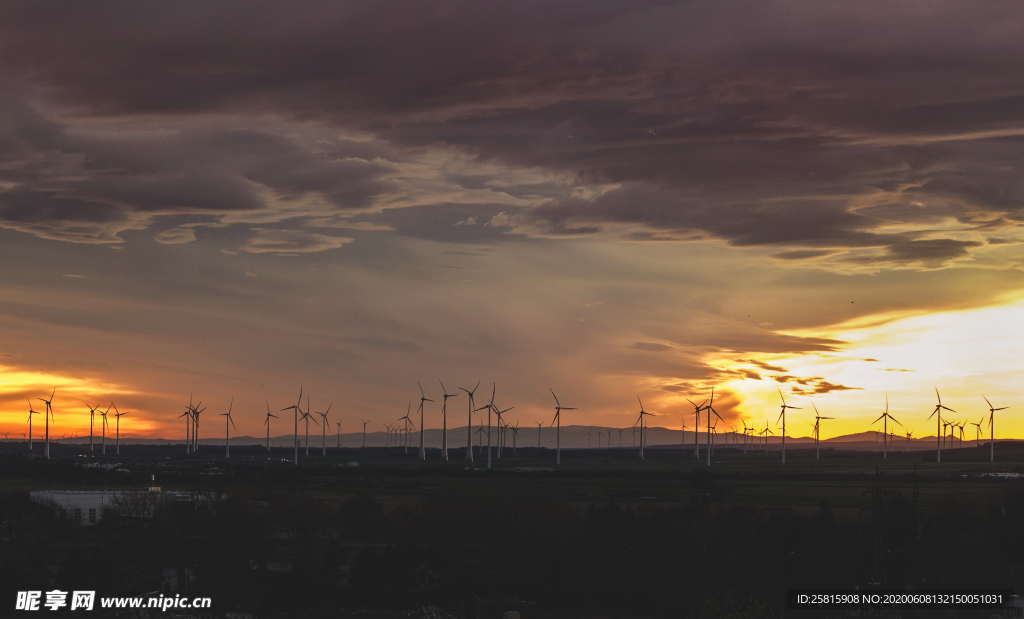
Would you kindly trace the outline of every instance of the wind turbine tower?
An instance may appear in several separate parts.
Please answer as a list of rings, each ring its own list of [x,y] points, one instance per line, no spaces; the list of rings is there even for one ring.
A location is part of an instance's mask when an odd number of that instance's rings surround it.
[[[426,455],[424,437],[424,406],[425,402],[434,402],[431,399],[427,398],[421,384],[417,382],[421,395],[419,405],[420,429],[420,436],[419,457],[421,461],[426,461]]]
[[[781,402],[781,407],[779,419],[781,419],[782,423],[781,429],[782,429],[781,437],[782,445],[782,450],[781,461],[783,465],[786,463],[786,409],[792,409],[799,410],[800,407],[791,406],[787,404],[781,391],[779,388],[778,390]]]
[[[330,402],[326,410],[321,412],[317,412],[316,414],[320,415],[321,419],[322,441],[322,457],[326,457],[326,429],[329,425],[328,420],[329,413],[334,402]]]
[[[229,407],[226,412],[220,414],[221,416],[225,416],[225,458],[230,459],[230,428],[235,425],[232,414],[233,406],[233,397],[229,403]]]
[[[957,412],[952,409],[942,404],[941,397],[936,386],[935,391],[937,398],[937,402],[931,414],[928,419],[930,419],[934,416],[936,417],[937,429],[937,463],[941,463],[942,447],[942,440],[944,432],[944,428],[942,425],[942,411]]]
[[[119,446],[119,428],[120,418],[128,414],[127,412],[123,413],[120,412],[115,405],[112,404],[115,411],[114,415],[115,419],[115,454],[119,456],[120,455]]]
[[[887,423],[890,418],[896,425],[902,425],[898,420],[889,413],[889,406],[888,397],[886,393],[885,400],[885,410],[879,417],[872,422],[872,424],[876,423],[880,420],[883,421],[883,459],[887,459],[888,443],[889,433]]]
[[[52,404],[55,392],[55,387],[48,398],[37,398],[41,401],[45,403],[44,421],[45,441],[45,448],[44,452],[45,458],[50,459],[50,453],[49,430],[50,421],[53,417]]]
[[[458,388],[467,394],[467,430],[466,453],[466,458],[471,464],[474,460],[472,432],[472,415],[475,405],[475,393],[480,384],[479,380],[472,390],[462,387]]]
[[[271,419],[275,419],[278,417],[272,413],[270,409],[269,402],[270,401],[266,401],[266,414],[265,418],[266,434],[266,450],[269,454],[271,450],[270,446]]]
[[[302,388],[300,384],[300,391],[297,400],[295,404],[281,409],[281,412],[289,410],[293,410],[293,433],[294,465],[298,467],[299,461],[298,423],[301,407],[301,401],[303,393]]]
[[[815,438],[816,460],[820,460],[820,420],[833,419],[833,417],[821,416],[815,404],[812,402],[815,414],[814,432]],[[744,423],[745,429],[746,433],[746,425]]]
[[[706,465],[710,467],[712,458],[711,449],[712,433],[711,414],[714,414],[720,421],[725,421],[713,406],[714,396],[714,387],[712,387],[711,393],[707,404],[704,408],[707,419],[707,434]]]
[[[447,401],[449,398],[456,397],[457,393],[448,393],[443,381],[438,380],[442,388],[441,390],[442,398],[442,458],[446,463],[448,460],[447,429]]]
[[[637,397],[640,407],[636,424],[639,424],[640,431],[639,452],[639,457],[642,461],[646,458],[644,453],[646,440],[645,431],[645,416],[654,416],[654,414],[646,411],[639,395]]]
[[[695,421],[694,432],[694,452],[695,458],[699,463],[700,459],[699,437],[700,421],[699,419],[701,411],[705,410],[706,399],[699,405],[695,403],[687,398],[687,400],[694,408]]]
[[[559,400],[553,389],[549,389],[555,401],[555,414],[552,422],[556,427],[556,466],[560,464],[560,413],[564,410],[576,410],[576,407],[565,407],[561,405]]]
[[[994,413],[1008,408],[1010,407],[994,407],[986,396],[984,398],[989,408],[990,413],[988,422],[990,429],[990,463],[994,461]]]
[[[28,447],[30,454],[33,450],[33,422],[32,415],[40,413],[32,408],[31,401],[29,401],[28,416]]]

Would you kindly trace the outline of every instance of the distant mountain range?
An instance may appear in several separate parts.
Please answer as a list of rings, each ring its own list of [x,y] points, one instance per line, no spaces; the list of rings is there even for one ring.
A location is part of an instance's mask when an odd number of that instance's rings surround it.
[[[640,434],[632,428],[619,428],[574,425],[561,427],[561,447],[568,449],[609,447],[618,448],[634,448]],[[859,450],[882,449],[882,432],[868,431],[822,439],[822,447],[830,449]],[[694,433],[659,427],[647,428],[647,446],[654,449],[677,448],[693,448]],[[520,427],[516,441],[519,446],[531,447],[555,447],[555,428],[543,426],[538,437],[538,427]],[[919,450],[934,449],[936,441],[935,435],[909,439],[904,436],[895,435],[890,438],[890,448],[897,450]],[[134,438],[122,436],[121,441],[125,444],[163,445],[183,443],[183,438],[169,439]],[[452,449],[464,447],[466,439],[466,426],[459,426],[448,429],[448,444]],[[715,435],[716,445],[743,446],[744,437],[740,434],[729,432]],[[441,430],[432,428],[424,431],[424,442],[428,448],[441,448]],[[389,444],[386,432],[368,432],[366,434],[366,446],[379,447]],[[232,436],[231,443],[236,446],[266,443],[264,436]],[[359,447],[362,443],[362,433],[342,433],[341,442],[343,447]],[[813,447],[814,437],[796,437],[786,436],[787,445],[800,448]],[[225,437],[201,432],[200,444],[211,446],[223,445]],[[293,434],[271,436],[271,446],[284,447],[293,446]],[[321,435],[311,428],[309,439],[311,449],[321,447]],[[478,435],[478,428],[474,425],[474,445],[486,444],[486,430]],[[751,436],[746,440],[749,446],[762,446],[766,443],[761,436]],[[411,431],[408,438],[410,447],[419,446],[419,432]],[[326,440],[327,447],[336,447],[338,442],[337,434],[327,433]],[[61,438],[58,442],[88,442],[88,436]],[[770,436],[767,441],[769,448],[781,445],[781,436]],[[513,446],[513,434],[510,429],[506,434],[506,445]],[[497,443],[497,430],[492,427],[492,445]],[[702,445],[707,436],[702,431],[697,437]],[[963,441],[965,447],[974,446],[974,440]],[[300,442],[305,440],[304,434],[300,434]],[[114,440],[108,436],[108,445]]]

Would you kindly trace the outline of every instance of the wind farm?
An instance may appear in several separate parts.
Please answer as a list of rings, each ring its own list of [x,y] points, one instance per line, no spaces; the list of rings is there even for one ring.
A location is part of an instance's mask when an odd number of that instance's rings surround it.
[[[261,412],[244,415],[243,424],[262,424],[263,436],[240,434],[234,398],[223,411],[225,435],[201,437],[197,421],[205,406],[191,395],[184,400],[184,413],[173,412],[175,421],[185,420],[185,431],[165,438],[132,437],[130,417],[112,402],[114,451],[105,451],[106,411],[89,405],[79,411],[84,423],[100,414],[102,436],[98,451],[88,435],[55,437],[70,411],[52,418],[50,459],[21,440],[0,440],[0,465],[29,480],[45,473],[64,487],[81,478],[91,484],[108,477],[151,484],[157,478],[166,489],[226,487],[247,495],[257,487],[307,489],[331,479],[317,494],[349,506],[348,492],[368,493],[367,475],[374,476],[373,500],[383,505],[412,503],[414,513],[424,516],[441,507],[431,488],[443,488],[444,496],[458,496],[447,519],[469,504],[480,510],[494,493],[510,496],[507,513],[536,509],[527,487],[557,496],[574,486],[575,495],[557,500],[602,509],[613,503],[646,519],[694,509],[782,510],[797,520],[817,521],[827,513],[834,529],[857,531],[866,496],[897,501],[911,491],[919,518],[935,517],[949,509],[948,501],[965,493],[981,503],[1002,505],[1008,491],[1024,481],[1024,441],[998,437],[985,420],[1012,407],[994,406],[986,395],[973,402],[945,402],[937,389],[932,415],[893,417],[887,393],[880,416],[865,419],[863,432],[825,437],[822,422],[836,422],[838,415],[822,415],[815,400],[780,396],[782,410],[765,410],[768,420],[762,428],[754,414],[730,425],[716,406],[729,397],[716,387],[687,395],[678,426],[658,426],[642,395],[633,394],[637,411],[621,427],[588,423],[584,408],[563,405],[563,394],[548,388],[555,417],[536,422],[536,442],[519,441],[520,405],[501,407],[496,403],[498,381],[494,381],[487,402],[477,407],[472,398],[482,381],[473,380],[474,389],[462,389],[468,399],[466,425],[449,424],[443,399],[435,411],[422,405],[432,400],[418,382],[408,393],[407,408],[396,424],[362,420],[361,428],[346,434],[337,420],[335,441],[326,441],[332,405],[312,412],[308,391],[300,387],[294,403],[276,407],[266,400]],[[939,426],[939,435],[892,439],[890,425],[927,427],[937,415],[989,411],[976,422],[973,442],[955,441],[950,426]],[[814,414],[809,436],[783,432],[783,413],[808,407]],[[866,577],[891,582],[896,559],[911,551],[888,549]],[[619,597],[594,592],[603,606],[644,614]],[[319,450],[308,450],[307,424],[314,414],[321,431]],[[292,411],[292,434],[274,433],[277,411]],[[515,608],[519,602],[491,593],[485,604]],[[1000,443],[997,461],[982,428]],[[446,533],[447,537],[472,534],[473,524]],[[623,445],[622,432],[635,428],[636,442]],[[690,413],[704,416],[693,430],[685,424]],[[59,389],[41,398],[57,408]],[[691,488],[680,498],[672,488],[681,481]],[[562,423],[562,411],[574,411],[572,423]],[[942,579],[920,566],[912,573]],[[475,423],[473,413],[487,413],[487,419]],[[418,449],[408,449],[415,435]],[[421,404],[411,409],[414,394]],[[803,569],[796,559],[791,569]]]
[[[702,399],[698,393],[685,400],[695,417],[695,429],[688,428],[684,411],[679,426],[654,426],[646,419],[658,416],[646,409],[642,396],[634,396],[640,408],[631,424],[619,426],[584,424],[563,425],[561,411],[577,411],[577,407],[565,407],[553,389],[547,389],[554,402],[554,415],[548,423],[537,422],[537,450],[552,450],[553,465],[562,465],[561,448],[594,452],[627,449],[621,443],[621,432],[632,429],[637,460],[644,461],[651,450],[681,454],[689,463],[710,468],[713,449],[750,451],[752,434],[761,437],[762,452],[778,451],[781,466],[787,466],[787,452],[806,456],[813,452],[814,460],[821,460],[821,449],[856,452],[876,450],[881,461],[896,453],[915,453],[935,449],[930,461],[941,465],[943,455],[986,452],[983,459],[995,464],[995,442],[1013,445],[1017,439],[996,436],[994,415],[1010,406],[994,407],[987,396],[981,396],[986,414],[976,422],[956,421],[941,416],[958,411],[944,404],[938,389],[934,389],[937,399],[931,414],[916,421],[922,427],[935,420],[935,435],[915,434],[890,412],[889,395],[882,393],[885,405],[879,416],[865,423],[863,431],[822,438],[822,420],[837,421],[842,417],[822,415],[813,399],[808,402],[815,415],[807,436],[786,431],[786,411],[804,408],[788,402],[781,393],[776,425],[767,423],[759,429],[754,415],[740,415],[741,430],[731,423],[727,431],[718,431],[717,424],[726,420],[715,407],[715,386]],[[410,400],[398,426],[383,424],[374,432],[365,433],[372,421],[363,419],[363,432],[351,433],[347,442],[341,421],[336,422],[334,446],[327,440],[333,401],[322,411],[310,410],[310,395],[300,387],[296,403],[274,410],[268,400],[258,419],[264,427],[263,437],[231,435],[236,427],[233,397],[220,416],[224,417],[223,458],[231,458],[231,445],[257,441],[266,456],[286,445],[291,447],[290,463],[298,465],[314,456],[310,450],[309,422],[321,428],[319,458],[326,458],[345,443],[371,447],[396,447],[407,456],[411,435],[417,436],[416,458],[424,464],[450,463],[449,451],[463,451],[453,465],[472,468],[476,466],[475,446],[485,452],[483,467],[491,470],[497,461],[509,457],[509,442],[517,450],[520,419],[507,417],[517,406],[499,407],[495,402],[498,382],[492,381],[492,392],[486,404],[474,406],[479,380],[473,389],[459,388],[467,394],[466,426],[450,426],[445,403],[432,416],[424,405],[432,401],[417,382],[419,402],[413,419]],[[114,416],[114,456],[118,456],[123,442],[141,445],[174,445],[179,439],[122,435],[121,418],[127,416],[112,401],[106,410],[85,403],[77,412],[89,433],[79,436],[65,434],[50,441],[53,446],[84,446],[90,457],[105,457],[108,410]],[[186,457],[199,455],[201,444],[215,444],[218,438],[200,438],[199,419],[206,406],[191,395],[178,419],[184,419],[185,431],[177,453]],[[27,455],[35,454],[34,415],[46,415],[50,423],[44,426],[44,446],[50,431],[59,429],[54,414],[55,389],[48,396],[36,398],[48,405],[44,412],[29,408],[22,439]],[[293,411],[293,434],[274,435],[271,423],[279,417],[274,411]],[[963,437],[967,426],[975,427],[974,439],[969,447]],[[894,443],[894,427],[901,426],[908,436]],[[486,412],[487,416],[475,427],[473,414]],[[92,434],[98,423],[100,431],[98,451]],[[16,445],[19,441],[8,436],[6,445]],[[442,389],[443,400],[456,396]],[[611,440],[616,431],[620,437],[618,445]],[[49,450],[38,454],[46,459]],[[437,450],[439,457],[428,457]]]

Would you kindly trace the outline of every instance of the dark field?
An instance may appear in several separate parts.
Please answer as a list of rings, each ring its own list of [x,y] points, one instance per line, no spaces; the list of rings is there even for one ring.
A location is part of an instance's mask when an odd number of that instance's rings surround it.
[[[650,448],[642,463],[633,450],[564,450],[562,467],[555,471],[551,449],[506,450],[493,471],[465,468],[462,450],[453,450],[447,466],[429,449],[427,465],[398,448],[332,449],[324,459],[316,449],[300,467],[281,462],[292,450],[275,449],[270,460],[261,446],[232,446],[232,460],[224,461],[222,449],[206,445],[198,457],[183,457],[180,446],[122,446],[122,456],[98,461],[123,464],[120,471],[87,469],[73,446],[59,445],[52,461],[25,458],[23,445],[0,446],[0,553],[5,596],[27,588],[93,589],[119,595],[160,591],[212,596],[215,608],[205,614],[158,613],[153,616],[264,617],[501,617],[505,611],[518,611],[522,617],[629,617],[994,616],[989,612],[892,611],[885,614],[834,614],[784,610],[785,592],[795,587],[921,590],[952,587],[1024,590],[1024,480],[983,477],[987,472],[1024,472],[1024,448],[999,444],[997,464],[988,465],[986,446],[943,452],[943,464],[936,466],[933,452],[890,453],[886,463],[878,453],[823,451],[820,464],[811,450],[791,450],[784,469],[777,453],[717,447],[712,468],[696,464],[691,450]],[[81,527],[28,499],[28,490],[126,489],[152,486],[214,498],[198,502],[162,502],[150,513],[114,512],[93,527]]]

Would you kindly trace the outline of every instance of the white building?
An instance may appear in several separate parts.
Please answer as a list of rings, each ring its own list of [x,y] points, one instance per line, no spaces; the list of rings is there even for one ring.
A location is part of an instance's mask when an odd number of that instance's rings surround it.
[[[114,507],[114,498],[120,492],[103,490],[98,491],[88,490],[44,490],[30,492],[30,501],[51,506],[60,510],[75,523],[87,526],[94,525],[102,519],[104,511]]]
[[[151,517],[157,505],[163,501],[190,502],[208,498],[185,492],[162,492],[160,487],[151,487],[145,490],[46,490],[30,491],[30,501],[50,506],[60,511],[75,523],[84,526],[94,525],[104,518],[104,513],[113,510],[125,516],[146,518]]]

